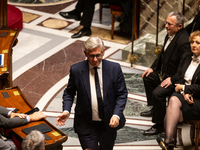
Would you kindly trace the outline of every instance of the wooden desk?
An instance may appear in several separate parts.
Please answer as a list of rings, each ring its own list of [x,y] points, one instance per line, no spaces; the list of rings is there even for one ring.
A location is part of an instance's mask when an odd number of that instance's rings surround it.
[[[48,150],[52,150],[57,148],[55,147],[57,147],[67,140],[67,136],[55,127],[45,119],[42,119],[42,120],[34,122],[31,122],[26,125],[20,126],[21,127],[12,128],[13,136],[21,143],[23,139],[26,135],[22,130],[23,129],[37,125],[44,123],[49,126],[52,130],[51,132],[47,132],[46,135],[47,135],[52,139],[50,140],[45,140],[46,144],[45,149]],[[9,108],[7,107],[15,108],[19,109],[18,113],[24,113],[32,109],[34,109],[33,108],[29,102],[26,99],[21,91],[18,87],[12,87],[12,88],[4,90],[0,90],[0,105],[4,107]],[[8,98],[6,98],[2,95],[8,95]]]
[[[7,87],[12,87],[12,47],[16,45],[17,43],[17,37],[19,33],[19,30],[0,30],[0,54],[4,54],[4,67],[1,67],[0,70],[0,89],[3,89]]]

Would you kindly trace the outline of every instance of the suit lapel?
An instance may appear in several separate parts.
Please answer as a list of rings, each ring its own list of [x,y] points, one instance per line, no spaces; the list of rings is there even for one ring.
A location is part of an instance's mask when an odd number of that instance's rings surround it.
[[[168,63],[173,53],[175,48],[176,48],[176,42],[179,37],[182,30],[183,30],[182,28],[179,32],[178,30],[178,34],[177,32],[175,36],[168,46],[166,50],[167,53],[164,53],[164,58],[166,58],[168,59],[164,59],[165,63],[165,64],[169,64]]]
[[[106,61],[102,60],[102,70],[103,86],[103,93],[104,99],[105,101],[105,96],[106,96],[109,89],[109,84],[110,82],[108,81],[111,81],[110,70],[109,65],[108,67]],[[91,101],[90,83],[89,78],[89,70],[88,61],[86,61],[86,64],[85,62],[83,69],[82,67],[82,72],[81,76],[82,80],[83,83],[89,99]]]
[[[163,48],[164,47],[168,39],[169,39],[168,34],[165,36],[164,44]]]
[[[199,19],[200,15],[200,10],[197,15],[195,17],[193,21],[194,22],[195,22]]]
[[[200,72],[200,64],[199,64],[192,78],[192,83],[195,83],[198,76]]]
[[[181,76],[184,78],[185,73],[191,62],[191,57],[187,57],[187,58],[184,62],[184,64],[181,70],[182,70],[182,72]]]
[[[164,52],[164,57],[169,59],[166,59],[164,60],[168,62],[171,56],[174,51],[174,49],[176,46],[175,47],[176,43],[174,40],[175,40],[174,38],[168,46],[166,50],[167,51],[169,52],[165,53]]]
[[[89,77],[89,68],[88,64],[89,66],[88,61],[85,61],[85,63],[82,69],[82,75],[81,73],[82,81],[83,83],[89,99],[90,101],[91,99],[90,84]]]
[[[164,45],[162,48],[162,53],[164,53],[164,48],[168,39],[169,39],[168,34],[165,36]]]
[[[187,59],[186,59],[182,69],[183,70],[181,75],[183,79],[184,77],[184,76],[192,60],[192,58],[191,57],[187,57]],[[199,64],[193,75],[192,79],[192,83],[195,83],[196,81],[196,79],[200,72],[200,66]]]
[[[106,65],[106,61],[102,60],[102,69],[103,83],[103,93],[104,99],[105,101],[105,96],[106,96],[109,89],[107,88],[109,88],[109,84],[110,82],[108,81],[111,81],[110,72],[109,66]]]

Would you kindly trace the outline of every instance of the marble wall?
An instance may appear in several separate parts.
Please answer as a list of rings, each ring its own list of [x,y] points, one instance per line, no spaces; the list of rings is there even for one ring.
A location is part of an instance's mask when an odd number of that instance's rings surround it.
[[[157,14],[157,4],[158,0],[140,0],[140,11],[139,26],[140,30],[139,32],[140,36],[147,34],[147,33],[152,34],[156,34]],[[164,30],[164,23],[166,18],[171,11],[177,11],[182,12],[183,4],[183,0],[160,0],[159,3],[159,30],[160,32],[163,28]],[[197,0],[185,0],[185,12],[184,10],[185,22],[186,22],[195,16],[198,10],[199,6],[197,2]]]

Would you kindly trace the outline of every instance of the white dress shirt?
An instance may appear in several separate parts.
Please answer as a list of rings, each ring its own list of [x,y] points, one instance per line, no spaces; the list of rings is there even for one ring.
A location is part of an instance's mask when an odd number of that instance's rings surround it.
[[[192,60],[190,64],[185,73],[184,77],[185,81],[185,85],[191,85],[192,78],[199,64],[199,61],[196,61]],[[200,60],[200,56],[199,56],[194,59],[196,59]],[[196,56],[192,56],[193,58]]]
[[[176,35],[171,35],[173,36],[167,36],[169,37],[165,45],[164,50],[165,51],[175,36]]]
[[[89,73],[90,85],[91,97],[92,113],[92,120],[95,121],[101,121],[100,117],[99,119],[98,108],[98,104],[96,92],[95,81],[95,72],[94,68],[90,63],[89,66]],[[100,89],[101,89],[102,101],[103,99],[103,84],[102,80],[103,82],[102,77],[102,61],[97,68],[98,75],[99,79]]]

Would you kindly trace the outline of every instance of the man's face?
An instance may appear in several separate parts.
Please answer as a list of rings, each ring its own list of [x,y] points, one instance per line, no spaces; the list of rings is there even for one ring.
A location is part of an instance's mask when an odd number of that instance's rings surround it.
[[[182,25],[181,24],[177,26],[176,24],[177,18],[176,20],[176,16],[168,16],[165,23],[165,27],[167,31],[167,33],[171,36],[175,34],[180,30],[182,29]]]
[[[195,56],[199,56],[200,54],[200,36],[194,36],[192,40],[192,41],[189,42],[191,43],[190,46],[191,44],[191,49],[193,53]]]
[[[99,48],[95,48],[88,51],[90,52],[86,53],[86,51],[84,51],[85,55],[87,58],[89,62],[93,67],[97,67],[101,62],[104,55],[104,51],[102,54],[101,49],[101,47],[97,47]]]

